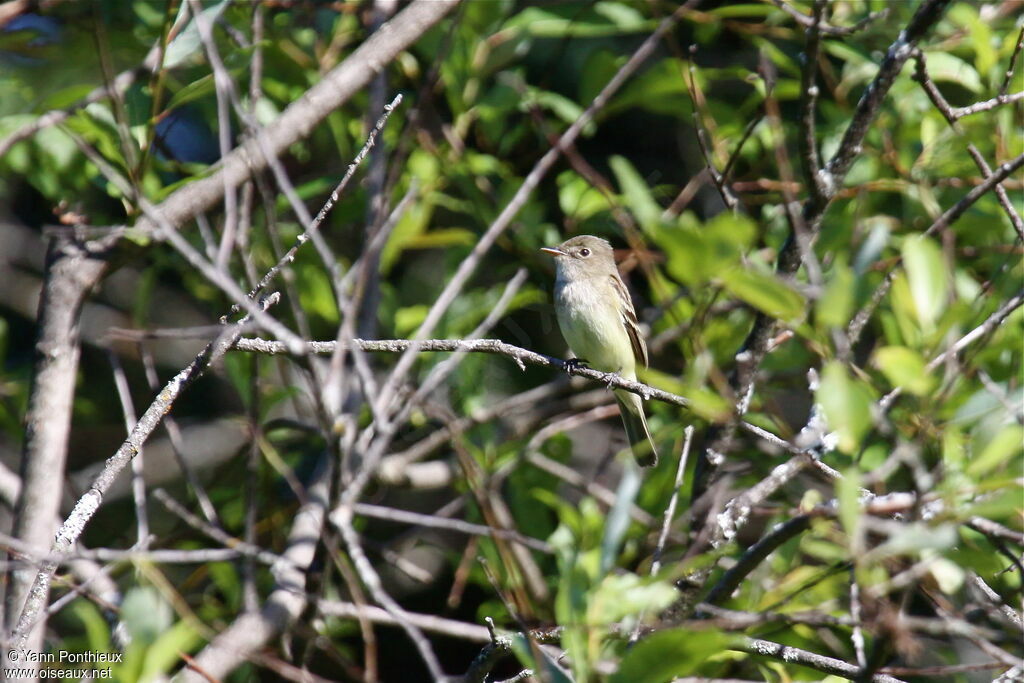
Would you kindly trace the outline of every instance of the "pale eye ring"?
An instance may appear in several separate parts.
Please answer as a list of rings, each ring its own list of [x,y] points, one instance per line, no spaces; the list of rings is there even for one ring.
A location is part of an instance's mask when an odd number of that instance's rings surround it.
[[[591,252],[588,248],[584,248],[579,251],[580,256],[584,257],[588,257],[591,253]]]

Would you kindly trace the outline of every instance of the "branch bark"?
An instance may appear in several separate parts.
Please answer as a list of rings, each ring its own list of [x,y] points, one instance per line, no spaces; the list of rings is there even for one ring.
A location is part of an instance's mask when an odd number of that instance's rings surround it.
[[[22,458],[21,473],[22,485],[15,516],[14,535],[29,546],[35,555],[46,555],[52,542],[62,494],[61,483],[65,467],[75,385],[80,353],[79,338],[80,310],[88,294],[107,272],[108,263],[88,250],[84,244],[69,236],[54,239],[49,247],[44,285],[38,316],[40,323]],[[12,626],[26,600],[26,595],[33,581],[33,567],[14,561],[10,574],[6,599],[7,627]],[[24,647],[40,652],[46,616],[40,613],[35,629],[25,635]],[[39,598],[46,601],[48,584]]]

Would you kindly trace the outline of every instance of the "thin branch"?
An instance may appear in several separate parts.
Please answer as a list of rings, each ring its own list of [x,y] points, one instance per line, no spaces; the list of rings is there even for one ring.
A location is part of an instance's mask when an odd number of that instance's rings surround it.
[[[136,548],[145,549],[149,541],[149,524],[146,500],[146,486],[144,476],[144,450],[140,449],[131,462],[132,478],[132,489],[136,518]],[[120,402],[125,423],[126,432],[130,434],[137,420],[136,413],[126,375],[118,357],[113,351],[108,350],[108,357],[112,367],[116,391]]]
[[[955,204],[944,212],[923,234],[930,235],[947,228],[958,219],[975,203],[983,196],[990,191],[1014,172],[1024,166],[1024,152],[1013,159],[1002,164],[982,183],[976,186]]]
[[[1004,77],[1004,79],[999,91],[999,95],[1005,95],[1014,74],[1018,57],[1024,49],[1024,26],[1020,31],[1013,51],[1010,58]]]
[[[275,589],[264,601],[262,609],[257,613],[245,613],[219,634],[197,655],[188,661],[186,668],[180,675],[181,680],[191,683],[206,683],[213,678],[223,678],[240,664],[258,653],[263,645],[295,621],[307,603],[305,590],[309,569],[315,557],[319,539],[322,535],[333,471],[333,460],[326,451],[319,459],[303,504],[295,516],[283,557],[284,561],[275,565]]]
[[[1016,102],[1024,100],[1024,91],[1020,91],[1012,94],[1002,94],[988,100],[963,107],[953,108],[952,113],[956,120],[978,113],[988,111],[1002,105]]]
[[[845,132],[838,148],[825,169],[831,177],[825,181],[830,193],[835,191],[841,184],[854,160],[861,153],[863,140],[871,123],[875,118],[882,102],[912,51],[917,42],[938,22],[951,0],[923,0],[905,29],[901,31],[897,39],[891,44],[875,78],[861,96],[853,117]]]
[[[652,564],[650,572],[652,576],[657,574],[660,569],[662,556],[667,540],[676,509],[691,446],[694,429],[693,425],[688,425],[685,430],[684,442],[673,486],[673,492],[665,512],[663,523],[653,555]]]
[[[816,82],[818,64],[822,17],[826,4],[826,0],[816,0],[813,7],[812,21],[807,30],[806,46],[804,51],[801,87],[801,107],[799,120],[799,140],[805,183],[818,203],[824,198],[825,190],[820,174],[820,159],[817,146],[815,127],[817,97],[819,92]]]
[[[434,680],[444,680],[445,676],[435,653],[419,626],[411,621],[409,615],[384,589],[379,575],[367,558],[362,548],[358,535],[352,525],[352,506],[340,506],[331,515],[331,522],[339,529],[347,547],[351,559],[362,582],[376,601],[394,618],[415,646]]]
[[[686,398],[650,386],[640,382],[626,380],[614,373],[605,373],[493,339],[462,340],[458,339],[440,339],[410,340],[405,339],[375,340],[352,339],[345,342],[346,346],[368,352],[402,353],[414,348],[416,352],[468,352],[496,354],[511,358],[524,371],[526,364],[559,369],[569,374],[584,377],[635,393],[648,400],[657,400],[685,407],[690,405]],[[241,351],[261,353],[272,355],[290,353],[284,342],[252,338],[241,338],[235,344],[235,348]],[[311,354],[334,354],[337,341],[313,341],[306,342],[304,352]]]
[[[952,109],[928,74],[924,53],[918,50],[915,55],[916,64],[914,79],[920,83],[935,107],[939,110],[955,133],[962,138],[965,137],[963,129],[960,125]],[[1010,200],[1004,187],[1000,183],[994,189],[999,202],[1008,216],[1019,238],[1024,241],[1024,222]],[[975,162],[985,179],[989,178],[992,172],[987,162],[973,143],[968,142],[967,151]]]
[[[554,552],[549,544],[540,540],[524,536],[518,532],[500,529],[456,519],[451,519],[381,506],[362,503],[356,503],[353,507],[354,512],[358,515],[430,528],[444,529],[471,535],[491,537],[501,537],[523,545],[537,551],[549,554]]]
[[[404,616],[422,630],[455,638],[477,642],[489,642],[490,636],[486,627],[453,620],[433,615],[406,612]],[[396,626],[400,626],[399,621],[385,609],[373,606],[360,606],[349,602],[324,600],[318,603],[318,610],[325,616],[352,619],[360,616],[374,623]]]
[[[809,16],[804,14],[784,0],[770,0],[774,4],[792,17],[801,25],[808,28],[818,23],[818,31],[833,36],[846,36],[862,30],[873,21],[886,17],[891,9],[886,8],[877,12],[873,12],[849,27],[835,26],[822,22],[816,21],[815,16]]]
[[[851,679],[855,679],[860,673],[860,667],[847,663],[843,661],[797,648],[761,639],[745,638],[740,648],[746,652],[779,660],[791,664],[795,664],[826,673]],[[899,679],[885,674],[875,674],[869,679],[877,683],[905,683]]]
[[[305,225],[305,229],[296,239],[295,243],[260,280],[249,292],[249,297],[253,298],[259,292],[266,288],[284,267],[293,262],[298,249],[309,240],[312,233],[317,232],[321,224],[333,208],[350,182],[356,171],[375,144],[377,138],[389,119],[391,114],[402,102],[402,95],[398,94],[384,109],[373,128],[368,135],[364,144],[347,168],[345,173],[315,217]],[[238,311],[237,305],[233,305],[227,316]]]
[[[778,525],[756,543],[745,551],[733,567],[728,570],[710,590],[704,600],[708,605],[713,605],[729,597],[739,586],[743,579],[770,554],[785,542],[806,530],[810,527],[811,515],[800,515],[784,523]]]
[[[154,498],[160,502],[167,510],[183,521],[189,526],[222,545],[226,548],[234,549],[245,555],[271,565],[282,560],[279,556],[264,550],[255,545],[244,542],[222,530],[203,521],[175,500],[163,489],[156,489],[153,493]]]

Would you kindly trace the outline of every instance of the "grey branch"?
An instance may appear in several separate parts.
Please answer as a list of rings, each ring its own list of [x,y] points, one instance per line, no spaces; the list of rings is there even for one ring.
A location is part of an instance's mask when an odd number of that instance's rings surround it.
[[[844,677],[854,680],[859,680],[860,668],[855,665],[849,664],[843,661],[804,650],[761,639],[746,638],[741,648],[748,653],[760,655],[790,663],[802,665],[819,671]],[[876,683],[902,683],[901,679],[883,674],[874,674],[870,679]]]
[[[451,339],[406,340],[402,339],[378,340],[352,339],[344,343],[350,348],[356,348],[365,352],[403,353],[412,348],[419,352],[471,352],[496,354],[512,358],[523,370],[527,364],[561,369],[571,375],[576,375],[604,383],[611,387],[621,388],[636,394],[648,400],[656,400],[684,407],[689,406],[689,401],[684,397],[652,387],[644,383],[627,380],[614,373],[605,373],[542,354],[494,339],[463,340]],[[236,350],[274,355],[288,353],[286,343],[255,338],[240,338],[235,344]],[[306,343],[306,352],[312,354],[329,354],[334,353],[337,341],[312,341]]]
[[[36,345],[32,387],[26,419],[26,434],[23,448],[22,483],[15,516],[14,536],[30,545],[35,555],[43,555],[48,551],[60,510],[63,489],[60,483],[64,474],[75,384],[80,352],[79,341],[79,314],[89,292],[108,270],[109,264],[73,239],[59,238],[51,242],[47,256],[47,268],[39,310],[40,323]],[[36,577],[28,570],[16,568],[10,575],[6,599],[7,629],[13,627]],[[37,628],[24,634],[23,646],[39,652],[46,615],[36,610]],[[39,587],[39,605],[46,603],[49,581]]]
[[[310,540],[320,538],[328,505],[330,486],[333,474],[333,459],[326,451],[320,458],[313,481],[306,492],[305,502],[297,513],[288,537],[288,544],[283,554],[284,562],[278,563],[275,574],[275,588],[265,601],[260,612],[243,614],[203,649],[193,660],[195,667],[181,672],[175,680],[201,682],[210,680],[209,676],[223,678],[251,655],[257,653],[263,645],[297,619],[306,603],[305,587],[308,570],[315,556],[317,544]]]
[[[477,642],[488,642],[490,638],[487,627],[453,620],[433,615],[405,612],[404,616],[419,628],[424,631]],[[375,623],[399,626],[398,620],[386,610],[379,607],[366,605],[362,606],[347,602],[337,601],[320,601],[317,606],[323,616],[331,616],[351,619],[361,617]]]

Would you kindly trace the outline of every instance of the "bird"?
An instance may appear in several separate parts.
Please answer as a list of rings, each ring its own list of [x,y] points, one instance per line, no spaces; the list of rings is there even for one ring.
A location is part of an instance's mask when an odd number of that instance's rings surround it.
[[[574,362],[583,363],[595,370],[617,374],[624,379],[635,381],[637,365],[648,365],[648,354],[630,295],[618,272],[610,243],[606,240],[592,235],[579,235],[565,241],[556,247],[545,247],[540,250],[554,257],[556,270],[554,300],[557,319],[562,334],[576,358]],[[644,467],[654,467],[658,461],[658,455],[646,421],[641,396],[623,389],[614,389],[628,440],[637,463]]]

